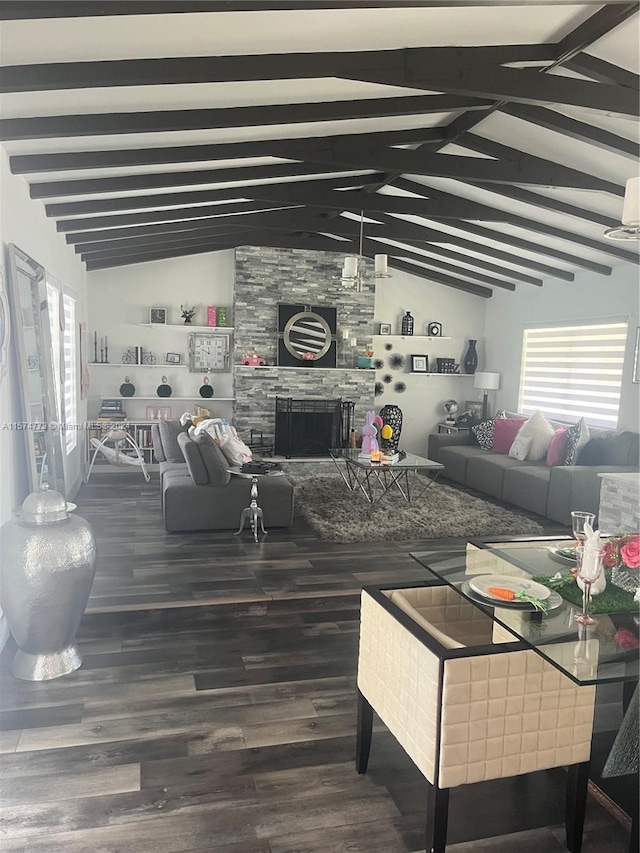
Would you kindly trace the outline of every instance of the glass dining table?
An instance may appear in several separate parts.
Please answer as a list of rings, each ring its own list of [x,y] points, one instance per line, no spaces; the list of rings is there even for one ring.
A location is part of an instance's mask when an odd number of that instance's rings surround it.
[[[526,581],[527,586],[535,576],[551,578],[559,572],[567,577],[572,567],[571,559],[563,555],[564,550],[573,543],[570,537],[524,537],[504,539],[470,539],[464,552],[428,550],[412,552],[411,556],[429,572],[435,583],[446,583],[493,620],[496,639],[506,643],[520,640],[579,685],[591,685],[615,682],[638,682],[639,660],[638,654],[640,623],[638,606],[629,595],[620,611],[596,613],[597,624],[590,626],[578,625],[574,618],[582,609],[552,589],[544,593],[546,610],[542,611],[524,603],[489,600],[485,597],[488,576],[492,576],[491,584],[498,587],[501,581]]]

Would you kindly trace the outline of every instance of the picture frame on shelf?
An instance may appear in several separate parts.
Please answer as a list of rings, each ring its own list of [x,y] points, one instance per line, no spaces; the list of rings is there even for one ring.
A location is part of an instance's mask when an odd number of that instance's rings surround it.
[[[149,323],[157,325],[167,325],[167,308],[151,307],[149,309]]]
[[[392,327],[390,323],[379,323],[379,335],[383,336],[384,335],[391,335],[391,331]]]
[[[173,411],[171,406],[165,405],[154,405],[146,406],[146,420],[150,421],[169,420],[173,420]]]
[[[180,365],[182,356],[179,353],[167,352],[165,358],[165,364]]]
[[[483,401],[465,401],[464,408],[465,412],[468,412],[471,417],[474,424],[482,422],[483,414]]]
[[[428,355],[410,355],[410,373],[429,373],[428,364]]]

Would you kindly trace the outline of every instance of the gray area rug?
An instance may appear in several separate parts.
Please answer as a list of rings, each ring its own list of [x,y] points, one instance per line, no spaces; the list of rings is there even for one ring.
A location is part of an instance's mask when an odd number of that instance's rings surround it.
[[[452,537],[470,538],[475,536],[541,534],[545,531],[539,524],[523,515],[507,510],[443,484],[435,483],[426,492],[423,498],[407,503],[398,491],[388,493],[379,503],[369,504],[361,493],[351,493],[338,473],[302,476],[288,475],[295,488],[295,515],[303,518],[321,539],[338,542],[376,541]]]

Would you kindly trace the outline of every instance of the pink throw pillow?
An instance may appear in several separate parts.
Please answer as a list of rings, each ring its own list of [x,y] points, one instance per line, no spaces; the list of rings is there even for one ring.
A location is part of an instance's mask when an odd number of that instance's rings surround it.
[[[559,428],[555,430],[549,446],[546,457],[546,465],[551,467],[563,464],[566,453],[566,448],[568,437],[568,429],[564,428]]]
[[[494,434],[492,452],[502,454],[507,454],[518,432],[525,422],[525,419],[513,418],[496,418],[494,422]]]

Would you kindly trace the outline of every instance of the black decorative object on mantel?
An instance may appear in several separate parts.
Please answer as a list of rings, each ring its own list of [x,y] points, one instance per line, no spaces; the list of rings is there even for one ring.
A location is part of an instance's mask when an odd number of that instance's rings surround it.
[[[466,374],[475,374],[478,364],[478,357],[476,349],[476,340],[472,339],[469,339],[469,345],[463,361],[464,370]]]
[[[209,383],[209,379],[206,375],[203,380],[203,384],[199,387],[199,393],[202,398],[209,398],[213,397],[214,393],[214,389]]]
[[[157,393],[158,397],[166,398],[172,396],[172,387],[168,383],[167,376],[161,376],[161,384],[157,388]]]
[[[133,397],[135,393],[135,386],[131,383],[129,375],[124,377],[124,383],[120,386],[119,390],[121,397]]]
[[[414,319],[408,310],[404,316],[403,315],[401,326],[401,334],[404,336],[412,336],[414,333]]]
[[[392,404],[388,404],[383,406],[379,413],[384,425],[389,425],[393,431],[391,437],[387,439],[380,438],[380,448],[386,453],[392,454],[397,452],[401,435],[403,418],[402,411],[399,406]]]

